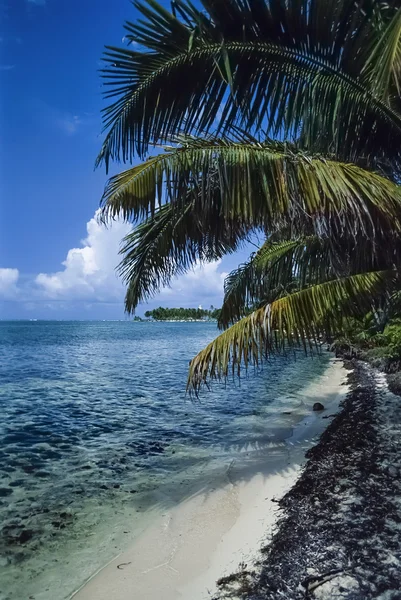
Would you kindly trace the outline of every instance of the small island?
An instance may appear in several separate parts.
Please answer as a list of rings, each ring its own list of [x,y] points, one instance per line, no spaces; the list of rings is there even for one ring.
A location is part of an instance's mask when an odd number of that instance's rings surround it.
[[[217,321],[221,310],[212,306],[208,309],[204,309],[200,306],[197,308],[165,308],[161,307],[151,310],[145,312],[145,318],[154,320],[155,321],[175,321],[182,322],[186,321],[190,322],[199,321]]]

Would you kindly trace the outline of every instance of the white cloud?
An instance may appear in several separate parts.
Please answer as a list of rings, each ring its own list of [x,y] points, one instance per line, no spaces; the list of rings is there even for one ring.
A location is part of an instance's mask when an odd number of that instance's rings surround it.
[[[33,4],[39,6],[44,6],[46,4],[46,0],[27,0],[28,4]]]
[[[8,268],[0,268],[0,300],[14,300],[22,304],[27,311],[46,310],[61,314],[73,309],[80,314],[87,314],[97,304],[123,312],[125,288],[116,271],[116,267],[120,261],[119,251],[121,240],[130,231],[131,225],[119,221],[115,222],[108,228],[99,223],[96,214],[87,224],[87,237],[82,241],[80,246],[69,250],[60,270],[52,273],[40,273],[34,277],[23,277],[22,283],[18,269]],[[200,304],[207,308],[211,304],[219,306],[223,296],[223,285],[226,274],[221,269],[222,265],[221,260],[203,265],[197,264],[194,269],[172,281],[170,288],[165,288],[149,303],[150,307],[161,305],[174,306],[196,306]],[[138,311],[141,315],[147,308],[143,304]]]
[[[9,71],[15,68],[15,65],[0,65],[0,71]]]
[[[123,295],[123,287],[115,272],[115,268],[119,261],[118,252],[121,240],[130,231],[130,225],[120,222],[115,222],[109,229],[98,223],[96,214],[87,224],[87,238],[82,241],[82,248],[73,248],[68,251],[66,259],[63,263],[64,269],[52,274],[41,273],[36,277],[35,282],[47,297],[53,299],[66,299],[70,300],[85,299],[96,301],[108,301],[121,299]]]
[[[19,277],[19,273],[18,269],[12,268],[0,268],[0,298],[5,299],[13,299],[17,296],[18,292],[17,284]]]
[[[96,214],[87,224],[87,237],[79,248],[73,248],[68,251],[66,259],[63,263],[64,269],[54,273],[41,273],[36,276],[35,283],[41,296],[49,300],[71,302],[81,301],[83,306],[90,302],[118,303],[123,309],[124,287],[115,270],[121,258],[118,253],[121,240],[130,230],[131,226],[122,222],[114,222],[111,227],[107,228],[99,223]],[[221,261],[204,265],[197,265],[194,269],[172,281],[171,287],[163,289],[150,304],[162,303],[170,305],[193,306],[200,304],[218,304],[222,298],[225,273],[220,271]]]

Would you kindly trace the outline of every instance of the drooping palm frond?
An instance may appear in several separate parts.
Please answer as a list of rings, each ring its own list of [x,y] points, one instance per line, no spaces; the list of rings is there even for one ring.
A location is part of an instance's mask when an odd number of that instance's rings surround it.
[[[379,34],[370,18],[371,11],[364,9],[369,2],[350,2],[346,0],[292,0],[285,2],[274,0],[257,0],[251,3],[240,0],[205,1],[203,14],[189,2],[176,2],[182,22],[153,0],[134,3],[144,18],[136,24],[127,24],[128,40],[141,45],[143,51],[109,47],[105,55],[107,66],[102,72],[109,90],[105,97],[116,99],[104,112],[104,126],[108,130],[98,161],[129,160],[136,154],[143,158],[150,144],[164,140],[180,131],[188,133],[214,130],[218,119],[221,132],[236,123],[246,128],[265,126],[270,135],[297,137],[300,129],[306,147],[315,147],[319,140],[320,147],[352,161],[361,154],[374,165],[384,159],[400,163],[401,117],[366,82],[361,73],[369,56],[364,48],[373,47]]]
[[[274,240],[269,240],[246,262],[230,273],[226,278],[224,288],[224,299],[218,323],[220,328],[225,328],[234,323],[248,313],[249,307],[268,302],[294,291],[331,279],[374,270],[397,269],[401,263],[401,245],[399,236],[394,236],[389,233],[385,236],[377,236],[374,240],[364,237],[356,239],[340,236],[335,240],[326,237],[310,236],[292,239],[287,231],[277,233]]]
[[[266,241],[257,252],[252,255],[248,261],[234,270],[226,277],[224,285],[224,298],[218,322],[219,328],[225,328],[234,323],[244,316],[252,305],[266,299],[273,300],[289,291],[293,286],[294,276],[305,284],[305,271],[307,267],[317,269],[320,281],[326,279],[328,266],[322,251],[327,253],[328,246],[327,241],[315,236],[308,237],[278,241]],[[309,272],[309,284],[312,280]],[[322,277],[323,270],[326,277]],[[314,261],[310,260],[312,255]]]
[[[228,219],[233,217],[250,226],[261,227],[270,232],[286,223],[292,226],[294,234],[304,235],[305,228],[313,226],[317,235],[348,232],[351,236],[361,232],[372,237],[381,231],[400,230],[401,216],[401,192],[399,186],[378,174],[354,165],[322,157],[314,157],[285,143],[268,141],[263,143],[237,142],[224,138],[209,137],[204,139],[190,138],[179,138],[180,145],[110,179],[102,200],[103,214],[106,219],[122,214],[125,219],[134,221],[153,213],[164,201],[178,205],[190,195],[198,208],[207,212],[217,205],[222,216]]]
[[[235,222],[219,218],[217,214],[198,213],[195,209],[193,201],[179,207],[169,204],[162,205],[154,215],[142,223],[124,238],[120,253],[124,256],[117,270],[127,285],[125,308],[128,313],[133,313],[139,302],[148,300],[162,287],[168,286],[173,277],[184,273],[200,262],[207,262],[220,259],[225,255],[237,250],[249,231]]]
[[[341,329],[344,316],[361,316],[370,310],[380,296],[387,295],[393,284],[395,275],[395,271],[378,271],[353,275],[345,278],[336,279],[309,287],[281,298],[255,311],[249,316],[242,319],[220,335],[203,350],[191,361],[188,384],[188,389],[197,392],[209,378],[228,378],[230,364],[233,375],[241,373],[241,369],[259,365],[267,357],[271,354],[284,351],[287,345],[302,344],[305,349],[311,348],[320,336],[334,333],[337,329]]]

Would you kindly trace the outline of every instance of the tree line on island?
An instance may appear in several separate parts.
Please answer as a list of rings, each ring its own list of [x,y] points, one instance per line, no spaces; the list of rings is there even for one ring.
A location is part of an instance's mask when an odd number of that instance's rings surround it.
[[[158,321],[175,320],[179,321],[183,320],[187,321],[198,320],[218,320],[220,315],[221,309],[215,308],[211,305],[210,309],[194,308],[167,308],[161,307],[151,310],[146,311],[144,315],[146,318]]]

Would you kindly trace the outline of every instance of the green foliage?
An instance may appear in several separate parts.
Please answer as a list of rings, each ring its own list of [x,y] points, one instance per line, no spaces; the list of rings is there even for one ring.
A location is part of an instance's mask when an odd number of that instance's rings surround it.
[[[118,268],[119,273],[127,284],[125,306],[127,313],[133,313],[140,301],[146,301],[162,287],[168,286],[173,277],[184,273],[198,262],[206,262],[217,259],[238,249],[242,241],[246,236],[248,229],[240,224],[231,222],[220,216],[218,210],[213,206],[207,211],[198,210],[191,201],[181,207],[165,204],[156,210],[152,218],[146,220],[125,237],[120,252],[123,258]]]
[[[103,112],[106,135],[97,164],[120,160],[136,164],[108,181],[102,201],[102,217],[105,221],[121,216],[136,226],[124,241],[120,272],[127,285],[126,310],[132,313],[140,301],[148,299],[176,275],[184,273],[199,261],[214,260],[236,250],[255,232],[265,237],[262,247],[227,278],[219,326],[231,326],[191,362],[189,387],[196,390],[210,377],[226,377],[230,366],[236,372],[293,343],[303,344],[306,349],[320,338],[335,335],[370,350],[375,349],[395,355],[400,351],[399,334],[384,322],[397,313],[396,298],[400,301],[401,215],[401,100],[399,83],[401,71],[401,13],[396,2],[335,0],[202,0],[199,9],[189,0],[175,0],[171,13],[154,0],[133,1],[142,18],[125,26],[129,48],[107,48],[103,75],[111,104]],[[170,143],[165,151],[137,165],[136,158],[146,159],[150,147]]]
[[[380,340],[382,336],[381,330],[382,328],[376,312],[370,311],[360,318],[348,318],[343,321],[342,330],[343,334],[341,340],[344,343],[348,342],[349,344],[360,348],[365,349],[380,345]]]
[[[253,306],[257,308],[259,304],[265,304],[286,295],[291,292],[331,278],[339,272],[341,258],[347,255],[348,270],[350,271],[350,261],[360,254],[353,252],[346,253],[344,246],[341,250],[341,256],[337,256],[336,252],[328,239],[321,238],[316,235],[298,238],[293,236],[289,239],[288,233],[284,231],[271,236],[256,253],[252,255],[249,261],[230,273],[226,278],[224,289],[225,293],[219,325],[223,328],[236,321],[247,313],[248,307]],[[359,260],[355,270],[361,270]]]
[[[350,319],[342,328],[344,334],[336,338],[333,344],[334,349],[347,352],[351,348],[362,351],[362,356],[370,360],[378,360],[397,361],[401,360],[401,319],[395,319],[389,320],[382,331],[380,320],[374,313],[370,312],[361,319]]]
[[[315,285],[287,295],[260,308],[243,318],[215,339],[191,361],[188,388],[196,391],[209,377],[222,379],[228,376],[230,362],[232,367],[232,372],[240,374],[241,365],[259,365],[265,357],[275,352],[283,352],[287,347],[297,343],[302,343],[305,349],[314,347],[322,335],[342,331],[344,312],[351,309],[353,313],[363,317],[369,307],[371,296],[385,291],[392,277],[392,272],[375,272],[360,274]]]
[[[211,136],[204,138],[178,137],[175,141],[177,145],[139,165],[112,177],[106,187],[102,202],[104,219],[111,219],[121,214],[125,219],[135,221],[152,214],[163,204],[163,199],[181,211],[189,201],[195,209],[208,215],[216,205],[224,220],[239,222],[248,227],[259,227],[273,232],[278,227],[291,226],[293,235],[305,235],[305,229],[314,228],[317,234],[323,230],[327,234],[340,228],[351,237],[359,233],[371,236],[376,232],[387,232],[390,225],[393,231],[401,231],[401,192],[399,186],[378,174],[351,163],[343,163],[328,155],[314,156],[290,144],[271,140],[259,142],[242,134],[239,140]]]
[[[220,325],[226,326],[245,313],[247,302],[241,310],[240,304],[244,301],[244,287],[240,293],[239,279],[247,281],[270,262],[276,263],[275,276],[271,269],[269,275],[281,294],[287,285],[279,276],[290,277],[292,268],[299,271],[298,276],[304,285],[319,280],[319,274],[327,278],[326,262],[352,258],[352,272],[392,267],[395,255],[400,253],[401,207],[401,192],[399,187],[385,178],[350,164],[311,156],[285,143],[268,141],[259,144],[248,137],[239,141],[211,137],[203,139],[179,138],[180,145],[112,178],[106,188],[103,200],[103,219],[110,219],[122,214],[128,221],[151,215],[125,238],[121,252],[124,256],[119,270],[127,284],[126,309],[132,313],[140,301],[146,300],[157,292],[160,287],[169,285],[172,277],[185,272],[198,261],[216,260],[238,248],[251,230],[282,231],[275,246],[265,245],[247,267],[243,265],[237,272],[230,275],[226,283],[226,292],[232,289],[230,302],[225,301]],[[252,303],[268,299],[272,294],[262,295],[246,291]],[[333,238],[340,228],[342,236],[335,245]],[[308,277],[303,266],[308,264]],[[164,193],[167,201],[162,205]]]
[[[180,132],[190,133],[211,132],[217,127],[225,133],[233,124],[247,129],[265,127],[269,135],[301,140],[304,147],[350,156],[363,156],[372,163],[381,156],[398,163],[401,134],[396,76],[398,72],[398,27],[397,10],[376,1],[322,0],[258,0],[254,3],[235,0],[203,0],[199,10],[188,0],[177,0],[173,14],[153,0],[135,1],[135,6],[142,16],[138,23],[126,23],[126,40],[139,45],[140,49],[108,47],[104,57],[106,66],[102,73],[107,87],[106,97],[113,101],[103,112],[105,128],[108,132],[98,161],[129,160],[135,154],[143,158],[151,144],[158,143]],[[380,74],[380,89],[375,85]]]
[[[385,328],[383,334],[384,340],[386,344],[388,358],[395,359],[401,359],[401,322],[399,319],[388,324]]]

